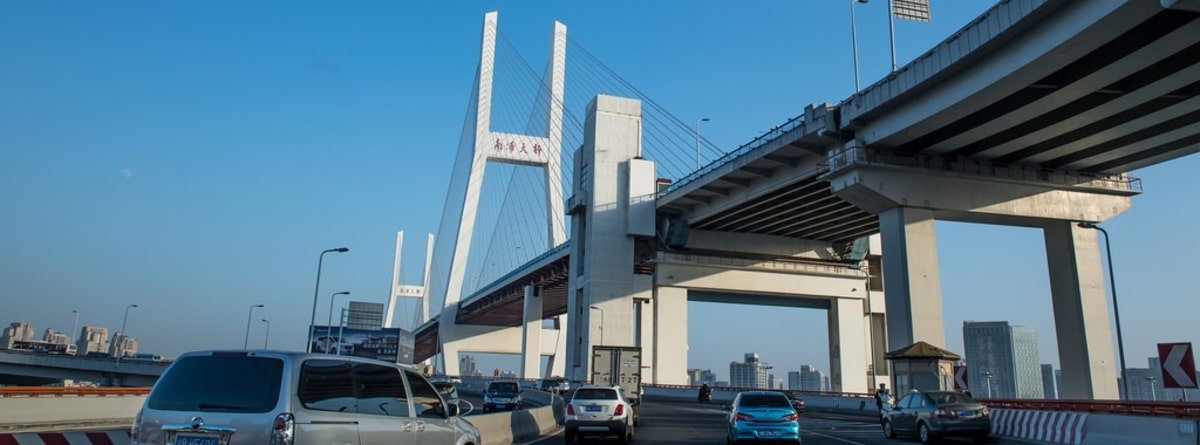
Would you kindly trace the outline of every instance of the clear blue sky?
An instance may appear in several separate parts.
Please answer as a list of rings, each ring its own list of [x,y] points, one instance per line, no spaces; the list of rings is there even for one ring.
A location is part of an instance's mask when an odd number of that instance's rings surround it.
[[[350,289],[355,299],[382,302],[389,286],[394,232],[404,228],[409,234],[408,266],[421,263],[423,233],[436,229],[478,56],[479,27],[483,12],[499,9],[501,29],[536,67],[544,62],[552,20],[564,21],[574,39],[685,121],[709,116],[704,135],[727,150],[798,113],[809,103],[839,101],[853,91],[847,1],[484,2],[404,3],[213,2],[183,3],[0,2],[0,304],[0,321],[30,320],[37,329],[70,329],[75,308],[84,324],[119,327],[124,306],[137,303],[127,329],[144,351],[173,355],[192,349],[241,346],[248,306],[266,304],[256,313],[251,342],[262,342],[261,317],[272,319],[272,347],[300,348],[310,312],[316,257],[322,249],[346,245],[352,252],[326,257],[320,316],[331,292]],[[1146,184],[1132,210],[1110,221],[1129,362],[1141,366],[1158,341],[1197,341],[1198,290],[1187,266],[1200,246],[1191,232],[1199,215],[1193,173],[1200,170],[1200,158],[1194,156],[1134,173]],[[960,352],[962,320],[1005,320],[1038,328],[1043,361],[1057,363],[1042,236],[1034,230],[939,223],[939,241],[948,346]],[[710,368],[727,377],[728,362],[754,350],[783,373],[807,362],[827,371],[825,313],[811,310],[691,304],[690,366]],[[933,23],[897,22],[897,53],[902,64],[937,43],[994,3],[982,0],[933,0]],[[864,86],[884,75],[888,66],[885,3],[879,0],[859,7],[861,69]],[[513,358],[490,358],[498,366],[516,366]],[[420,267],[407,267],[408,281],[417,280]]]

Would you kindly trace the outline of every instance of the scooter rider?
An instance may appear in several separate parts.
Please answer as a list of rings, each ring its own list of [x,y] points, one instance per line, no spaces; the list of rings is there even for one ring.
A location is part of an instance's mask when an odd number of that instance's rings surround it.
[[[698,397],[701,402],[710,402],[712,399],[712,390],[707,384],[703,384],[699,390],[699,397]]]

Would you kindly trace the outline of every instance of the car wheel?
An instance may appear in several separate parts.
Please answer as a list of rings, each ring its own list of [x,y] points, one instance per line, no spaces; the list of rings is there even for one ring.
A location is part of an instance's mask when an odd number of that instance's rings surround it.
[[[980,433],[972,436],[972,440],[976,443],[986,443],[990,441],[989,435],[986,433]]]
[[[564,441],[567,443],[575,443],[578,441],[577,432],[567,429],[564,433]]]
[[[925,423],[921,422],[918,426],[918,438],[922,444],[929,444],[936,443],[936,438]]]
[[[892,423],[888,420],[883,421],[883,429],[885,437],[889,439],[895,439],[897,436],[895,431],[893,428]]]
[[[634,432],[632,428],[628,428],[622,435],[620,441],[625,444],[629,443],[633,441]]]

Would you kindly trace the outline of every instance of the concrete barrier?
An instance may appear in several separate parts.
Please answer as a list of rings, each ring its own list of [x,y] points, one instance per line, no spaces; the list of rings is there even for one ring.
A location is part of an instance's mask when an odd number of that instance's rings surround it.
[[[0,431],[12,433],[23,431],[58,431],[84,429],[105,429],[113,427],[128,427],[147,396],[129,396],[107,397],[85,396],[65,396],[61,397],[0,397]]]
[[[1200,440],[1197,434],[1198,425],[1196,419],[1102,414],[1089,414],[1087,421],[1083,445],[1120,445],[1127,444],[1162,445],[1196,445]]]
[[[559,423],[556,417],[555,408],[551,406],[537,408],[472,416],[465,418],[479,429],[483,445],[508,445],[537,438],[556,429]]]

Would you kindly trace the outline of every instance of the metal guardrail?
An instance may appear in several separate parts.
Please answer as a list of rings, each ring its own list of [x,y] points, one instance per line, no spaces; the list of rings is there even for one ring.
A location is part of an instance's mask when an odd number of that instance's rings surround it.
[[[805,123],[803,114],[791,118],[782,124],[773,128],[769,131],[758,136],[734,150],[711,162],[700,169],[679,179],[657,194],[658,198],[664,196],[727,164],[733,160],[778,138]]]
[[[150,393],[150,387],[125,387],[121,388],[99,387],[44,387],[16,386],[14,387],[0,387],[0,397],[44,397],[87,396],[109,397],[116,396],[144,396]]]
[[[854,165],[892,166],[949,172],[1011,180],[1040,182],[1063,186],[1080,187],[1138,193],[1142,191],[1142,180],[1124,175],[1112,175],[1071,172],[1028,166],[994,163],[961,158],[930,155],[907,155],[860,147],[851,147],[829,153],[826,159],[827,173],[834,173]]]
[[[813,272],[861,277],[861,274],[845,266],[838,266],[815,262],[778,260],[772,260],[714,256],[686,253],[678,253],[660,252],[658,260],[663,261],[674,261],[726,266],[780,270]]]

